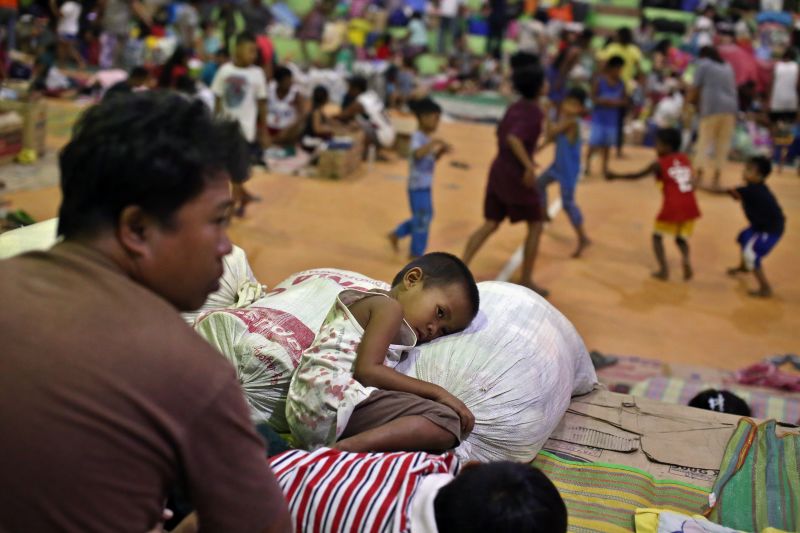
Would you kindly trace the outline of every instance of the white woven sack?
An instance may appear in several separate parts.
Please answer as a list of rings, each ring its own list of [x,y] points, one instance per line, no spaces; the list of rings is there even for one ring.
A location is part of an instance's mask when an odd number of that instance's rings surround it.
[[[489,461],[506,460],[526,462],[532,460],[562,418],[573,395],[589,393],[596,382],[596,375],[583,341],[569,321],[544,299],[526,288],[502,282],[483,282],[479,285],[482,309],[469,328],[461,333],[444,337],[415,349],[396,369],[414,377],[440,385],[462,400],[476,417],[475,428],[456,451],[459,458],[466,460]]]
[[[329,269],[320,269],[296,274],[285,280],[266,295],[245,308],[217,310],[201,316],[195,326],[196,331],[223,354],[234,366],[250,407],[253,420],[257,423],[266,422],[279,432],[289,432],[285,417],[285,402],[290,380],[304,350],[310,346],[339,293],[345,287],[368,289],[378,286],[374,281],[354,273]]]

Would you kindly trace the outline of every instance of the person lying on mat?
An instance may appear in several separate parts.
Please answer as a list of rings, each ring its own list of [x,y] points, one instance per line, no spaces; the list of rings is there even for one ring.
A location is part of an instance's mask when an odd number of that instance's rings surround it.
[[[374,531],[398,533],[475,533],[498,532],[565,533],[567,526],[567,509],[555,486],[542,472],[530,465],[512,462],[468,463],[461,467],[453,454],[433,455],[425,453],[350,453],[321,447],[315,453],[298,450],[289,451],[271,458],[270,463],[288,502],[295,531],[306,533],[328,533]],[[175,532],[186,533],[195,532],[194,516],[190,515]]]
[[[473,276],[461,260],[447,253],[429,253],[411,262],[396,275],[390,291],[342,290],[312,344],[304,353],[290,384],[286,405],[287,420],[293,436],[302,448],[313,449],[322,446],[333,446],[346,451],[444,451],[453,447],[472,430],[475,418],[463,402],[439,386],[403,375],[388,366],[399,361],[399,353],[416,345],[465,329],[479,311],[479,293]]]
[[[49,250],[31,252],[0,261],[0,331],[2,363],[0,374],[0,495],[0,531],[71,532],[107,531],[141,533],[161,523],[164,503],[170,491],[178,489],[189,495],[204,532],[285,532],[291,527],[286,503],[272,473],[264,467],[264,445],[252,425],[244,397],[232,366],[186,325],[178,312],[200,308],[208,294],[218,289],[224,258],[232,249],[226,231],[232,205],[230,180],[247,175],[247,146],[237,123],[213,118],[201,102],[190,102],[175,94],[142,92],[109,99],[85,111],[59,158],[62,199],[57,232],[64,239]]]

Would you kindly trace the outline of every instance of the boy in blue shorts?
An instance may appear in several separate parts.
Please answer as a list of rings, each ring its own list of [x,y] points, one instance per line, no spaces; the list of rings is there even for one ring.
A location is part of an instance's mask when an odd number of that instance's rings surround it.
[[[737,240],[741,248],[741,260],[739,266],[728,269],[728,274],[732,276],[742,273],[752,271],[759,285],[759,289],[749,292],[751,296],[766,298],[772,296],[772,289],[766,277],[761,263],[763,258],[770,253],[782,236],[785,228],[785,216],[772,191],[764,183],[773,168],[768,158],[761,156],[751,157],[745,166],[743,177],[746,185],[737,188],[729,189],[702,188],[708,192],[719,194],[726,194],[741,202],[746,217],[750,225],[738,234]]]
[[[586,92],[578,87],[569,90],[561,105],[559,121],[548,128],[544,142],[539,146],[538,151],[553,141],[556,146],[555,159],[551,166],[538,178],[537,183],[543,208],[543,212],[547,212],[547,186],[558,181],[561,195],[562,206],[578,236],[578,247],[571,257],[576,258],[580,257],[583,251],[591,242],[584,231],[582,214],[575,201],[575,191],[579,177],[582,144],[580,123],[581,117],[585,112]]]
[[[444,154],[451,151],[451,146],[442,140],[431,138],[438,126],[441,115],[441,107],[429,97],[416,101],[410,102],[409,106],[416,115],[418,122],[418,129],[411,137],[410,172],[408,184],[408,194],[412,215],[387,236],[392,246],[397,252],[399,239],[411,236],[410,258],[415,259],[425,254],[433,212],[431,191],[435,162]]]
[[[626,106],[626,95],[625,84],[620,74],[626,62],[619,56],[612,56],[605,65],[603,72],[594,83],[592,93],[593,106],[589,144],[584,172],[587,177],[590,173],[591,160],[596,151],[600,151],[602,157],[603,175],[608,174],[608,161],[611,147],[616,146],[619,133],[619,117],[620,109]]]

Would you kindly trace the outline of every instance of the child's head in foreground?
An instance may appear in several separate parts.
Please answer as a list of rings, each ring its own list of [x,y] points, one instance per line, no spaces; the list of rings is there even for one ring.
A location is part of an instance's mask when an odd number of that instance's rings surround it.
[[[565,116],[576,117],[583,115],[586,110],[585,105],[587,97],[586,91],[577,87],[569,90],[561,105],[561,111]]]
[[[474,278],[466,265],[458,258],[450,254],[439,252],[434,252],[419,257],[404,267],[393,279],[391,293],[402,306],[404,318],[416,333],[419,345],[439,337],[464,330],[477,314],[479,307],[479,292]]]
[[[432,98],[427,97],[409,102],[409,106],[411,110],[415,115],[418,121],[419,129],[426,133],[431,133],[435,132],[438,126],[442,110],[440,106]]]
[[[329,93],[326,87],[319,85],[314,87],[312,94],[312,105],[313,109],[321,109],[328,103],[329,99]]]
[[[524,98],[530,100],[535,100],[541,95],[545,82],[544,71],[540,65],[532,64],[519,68],[512,73],[512,84],[515,90]]]
[[[656,131],[656,139],[655,148],[658,155],[663,156],[678,152],[680,151],[682,140],[681,131],[675,128],[662,128]]]
[[[434,501],[435,517],[439,533],[482,533],[486,532],[565,533],[567,529],[567,512],[564,502],[552,482],[539,470],[529,465],[510,462],[495,462],[472,466],[467,464],[455,479],[440,489]]]
[[[764,156],[754,156],[748,160],[744,168],[743,176],[745,181],[749,183],[761,183],[765,181],[771,173],[772,167],[770,160]]]

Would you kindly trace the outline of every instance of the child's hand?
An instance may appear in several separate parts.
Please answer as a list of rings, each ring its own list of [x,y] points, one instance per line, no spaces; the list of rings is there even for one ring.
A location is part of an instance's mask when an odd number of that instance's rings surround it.
[[[526,187],[533,189],[536,185],[536,173],[535,168],[530,168],[525,171],[523,178],[523,182]]]
[[[474,427],[475,421],[474,415],[472,413],[463,402],[453,395],[446,391],[443,391],[442,395],[436,399],[437,402],[447,406],[454,410],[459,417],[461,422],[462,438],[469,434]]]

